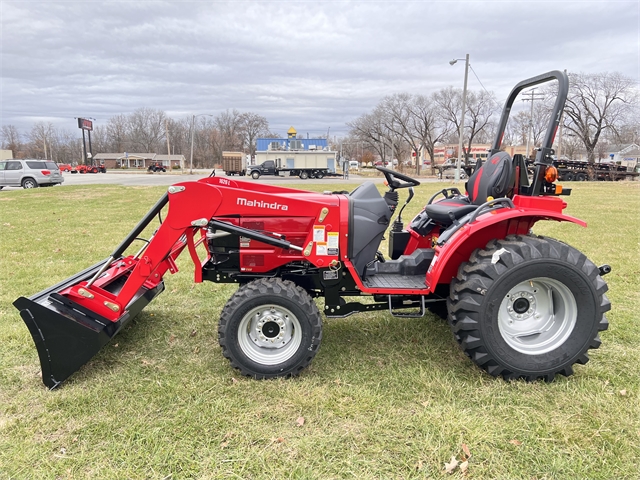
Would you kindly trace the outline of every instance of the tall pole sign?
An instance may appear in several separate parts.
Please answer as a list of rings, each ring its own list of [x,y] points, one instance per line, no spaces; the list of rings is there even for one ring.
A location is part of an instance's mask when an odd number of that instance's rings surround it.
[[[78,118],[78,128],[82,129],[83,139],[84,164],[87,165],[87,151],[85,135],[85,129],[88,133],[89,143],[89,156],[92,160],[91,163],[93,166],[93,158],[91,146],[91,137],[90,133],[93,129],[91,120],[82,118]]]

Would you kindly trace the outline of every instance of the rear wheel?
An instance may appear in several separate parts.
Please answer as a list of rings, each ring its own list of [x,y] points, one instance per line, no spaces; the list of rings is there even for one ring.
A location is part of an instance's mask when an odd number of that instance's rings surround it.
[[[251,177],[254,179],[259,179],[260,175],[260,173],[256,171],[255,171],[251,173]]]
[[[587,180],[587,176],[585,173],[581,172],[575,175],[575,180],[578,181],[585,181]]]
[[[318,179],[322,179],[324,176],[324,172],[320,172],[322,171],[315,173],[315,178]]]
[[[299,374],[311,361],[317,352],[322,338],[322,321],[317,307],[311,298],[303,289],[289,281],[273,278],[253,281],[239,288],[227,303],[221,313],[218,331],[219,343],[223,350],[223,355],[230,360],[232,366],[240,370],[241,374],[260,379],[291,376]]]
[[[574,176],[573,172],[568,172],[564,174],[562,180],[565,181],[573,181],[575,177]]]
[[[31,178],[27,178],[22,181],[22,187],[25,189],[37,188],[38,187],[38,183],[33,179]]]
[[[304,171],[301,171],[299,174],[299,178],[302,179],[307,179],[309,176],[308,172]]]
[[[608,287],[599,274],[598,268],[576,249],[552,239],[530,236],[510,236],[503,240],[493,241],[483,250],[476,250],[468,262],[462,264],[451,286],[449,301],[449,322],[458,342],[467,355],[479,366],[492,375],[510,379],[524,378],[531,381],[541,378],[551,382],[557,373],[568,376],[573,373],[572,364],[588,362],[587,350],[600,346],[598,332],[607,329],[608,323],[604,314],[611,308],[605,293]]]

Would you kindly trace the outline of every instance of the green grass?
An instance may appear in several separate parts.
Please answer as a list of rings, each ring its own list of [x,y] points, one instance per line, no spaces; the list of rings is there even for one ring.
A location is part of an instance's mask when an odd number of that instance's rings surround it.
[[[261,382],[240,377],[222,356],[217,343],[217,317],[235,287],[193,283],[193,267],[186,253],[179,260],[180,273],[165,276],[167,289],[116,338],[57,391],[47,391],[41,383],[39,362],[31,337],[11,302],[20,296],[29,296],[108,256],[165,189],[98,186],[0,192],[0,479],[248,478],[259,479],[463,478],[459,470],[449,477],[443,468],[453,455],[462,460],[464,443],[471,452],[466,478],[542,479],[637,478],[640,470],[640,326],[638,319],[640,264],[639,246],[640,216],[638,183],[575,183],[566,213],[588,221],[587,230],[569,223],[539,222],[534,232],[561,239],[584,252],[596,264],[609,263],[610,330],[602,333],[603,346],[570,378],[558,377],[554,383],[503,382],[480,371],[462,354],[445,323],[429,315],[421,319],[399,319],[382,312],[356,315],[345,319],[325,319],[323,345],[313,363],[299,378]],[[407,221],[443,183],[422,185],[404,215]],[[328,184],[298,186],[319,190],[333,189]]]

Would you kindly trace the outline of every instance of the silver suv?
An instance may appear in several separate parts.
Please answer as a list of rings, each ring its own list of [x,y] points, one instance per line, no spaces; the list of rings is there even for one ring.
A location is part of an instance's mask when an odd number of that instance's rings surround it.
[[[28,188],[36,188],[40,186],[49,186],[62,184],[64,180],[62,175],[56,163],[52,161],[29,159],[24,160],[10,160],[0,161],[0,189],[6,186],[10,186]]]

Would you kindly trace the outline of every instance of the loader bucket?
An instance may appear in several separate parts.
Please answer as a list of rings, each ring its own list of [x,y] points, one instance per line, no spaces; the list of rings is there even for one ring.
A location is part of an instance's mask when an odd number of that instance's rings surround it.
[[[88,362],[105,345],[134,317],[152,300],[164,290],[164,282],[159,283],[155,288],[148,290],[144,287],[129,305],[125,314],[116,322],[110,321],[58,294],[69,286],[90,278],[104,266],[109,259],[97,264],[69,278],[58,284],[28,298],[20,297],[14,303],[32,336],[40,359],[43,383],[49,388],[53,389]]]
[[[60,294],[84,281],[86,288],[98,278],[105,277],[100,286],[115,296],[124,286],[130,272],[127,270],[118,277],[108,275],[105,271],[114,265],[125,263],[122,256],[124,252],[168,202],[168,197],[165,193],[108,258],[70,277],[63,281],[28,298],[20,297],[12,303],[19,311],[32,336],[40,359],[43,383],[50,389],[54,389],[91,359],[134,317],[160,293],[165,289],[161,275],[157,282],[143,284],[134,290],[123,305],[124,311],[115,319],[108,319],[75,301],[70,296]]]

